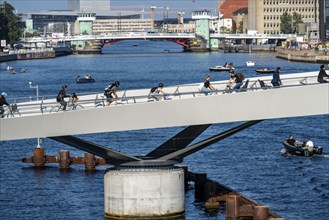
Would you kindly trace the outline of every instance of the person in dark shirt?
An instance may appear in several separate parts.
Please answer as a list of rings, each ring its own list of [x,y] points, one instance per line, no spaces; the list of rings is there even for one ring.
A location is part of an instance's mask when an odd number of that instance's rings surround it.
[[[241,73],[236,73],[235,76],[235,84],[232,89],[235,90],[237,90],[241,88],[243,81],[245,78],[243,74]]]
[[[106,88],[104,94],[106,97],[106,106],[109,106],[112,102],[116,102],[115,103],[119,100],[117,93],[117,90],[120,85],[120,83],[121,82],[117,81],[108,86],[108,88]]]
[[[273,77],[271,82],[274,87],[280,87],[278,86],[282,85],[282,83],[280,77],[281,68],[279,67],[278,66],[273,74]]]
[[[293,137],[293,135],[290,135],[288,139],[286,140],[289,145],[295,146],[296,142],[296,141]]]
[[[9,106],[9,104],[6,100],[7,94],[4,92],[3,91],[0,97],[0,115],[2,119],[4,116],[4,110],[3,105],[5,105]]]
[[[325,66],[323,64],[322,66],[321,64],[320,69],[317,80],[319,83],[328,83],[329,81],[323,78],[325,77],[329,77],[329,76],[326,72],[325,70]]]
[[[206,96],[207,94],[208,96],[208,92],[209,93],[216,90],[216,88],[215,87],[211,85],[210,80],[210,75],[206,74],[206,76],[203,86],[201,90],[201,92],[204,92]]]
[[[159,83],[157,87],[153,87],[150,92],[151,97],[155,99],[154,100],[158,101],[162,100],[162,98],[165,100],[169,99],[168,98],[168,95],[166,93],[163,89],[164,85],[163,83]],[[164,96],[162,97],[160,96],[161,93]]]
[[[231,87],[235,82],[235,75],[234,70],[230,70],[229,73],[230,71],[230,78],[228,82],[227,81],[226,89],[230,89]]]
[[[67,95],[66,92],[68,88],[68,86],[67,85],[63,85],[62,88],[58,94],[56,99],[58,103],[59,102],[63,107],[63,110],[66,110],[67,105],[67,101],[63,100],[65,99],[63,98],[70,97],[70,95]]]

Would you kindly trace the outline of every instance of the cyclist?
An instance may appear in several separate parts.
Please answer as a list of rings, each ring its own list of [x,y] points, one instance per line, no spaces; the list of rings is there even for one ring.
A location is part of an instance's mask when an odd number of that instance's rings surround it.
[[[7,94],[4,92],[2,92],[0,98],[0,114],[1,118],[4,118],[4,110],[3,105],[7,105],[9,108],[9,104],[6,100]]]
[[[76,103],[79,99],[77,95],[75,94],[77,93],[72,93],[71,95],[72,107],[73,105],[72,109],[75,110],[76,108]]]
[[[59,102],[61,105],[62,107],[63,105],[63,110],[66,110],[67,105],[67,101],[63,100],[65,99],[63,98],[70,97],[70,95],[67,95],[66,92],[68,88],[68,86],[67,85],[63,85],[62,88],[58,94],[56,99],[58,103]]]
[[[106,106],[108,106],[113,102],[115,102],[115,104],[118,99],[119,99],[117,94],[117,90],[120,84],[119,80],[118,82],[117,80],[116,82],[111,84],[110,86],[109,84],[109,87],[105,89],[104,94],[106,97]]]

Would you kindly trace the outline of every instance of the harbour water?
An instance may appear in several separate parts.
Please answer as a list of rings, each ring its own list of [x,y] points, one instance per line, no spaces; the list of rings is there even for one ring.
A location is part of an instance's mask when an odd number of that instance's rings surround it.
[[[188,166],[190,171],[207,173],[208,177],[232,188],[253,199],[263,205],[268,205],[272,211],[287,219],[298,220],[329,219],[329,115],[313,116],[266,120],[256,125],[185,158],[183,164]],[[138,46],[133,47],[133,42],[126,41],[105,48],[102,55],[74,55],[52,59],[17,61],[0,64],[0,90],[8,93],[8,98],[36,96],[36,89],[29,88],[29,82],[39,86],[40,95],[55,96],[63,84],[69,85],[69,93],[75,92],[78,94],[102,91],[109,84],[115,81],[121,81],[120,89],[151,88],[161,82],[167,85],[202,82],[206,73],[210,73],[212,81],[229,79],[228,72],[209,72],[208,67],[233,62],[238,72],[243,72],[247,77],[256,76],[255,68],[260,66],[281,67],[284,74],[319,70],[319,64],[299,63],[278,59],[271,53],[182,53],[180,46],[167,42],[145,41],[138,42]],[[86,174],[82,165],[75,165],[67,172],[60,171],[57,164],[50,164],[44,169],[34,169],[32,164],[23,164],[20,159],[32,155],[37,143],[35,139],[12,141],[2,141],[0,149],[0,215],[4,219],[103,219],[104,208],[103,187],[103,175],[106,167],[98,167],[96,172]],[[183,129],[182,127],[161,129],[81,135],[79,137],[131,155],[147,153]],[[302,141],[311,136],[315,145],[324,147],[325,155],[308,158],[281,155],[282,143],[291,134]],[[225,211],[209,212],[205,210],[202,203],[195,203],[193,183],[185,198],[186,210],[186,219],[225,219]],[[47,155],[57,155],[60,149],[70,150],[72,156],[82,156],[84,152],[48,139],[41,139]],[[214,124],[195,141],[198,141],[233,127],[239,123]],[[89,84],[75,84],[76,75],[91,74],[97,82]],[[25,73],[10,74],[6,69],[9,64],[16,69],[27,68]],[[293,99],[290,104],[300,108],[307,104],[307,98],[304,103],[295,103]],[[255,61],[255,67],[247,67],[245,62],[249,60]],[[232,111],[234,115],[234,105],[228,105]],[[321,101],[321,94],[314,98]],[[213,108],[206,111],[215,111]]]

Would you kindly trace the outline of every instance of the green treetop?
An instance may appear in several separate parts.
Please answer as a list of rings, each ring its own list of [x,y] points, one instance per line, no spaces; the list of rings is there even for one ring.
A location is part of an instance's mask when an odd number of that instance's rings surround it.
[[[13,45],[13,43],[19,40],[23,32],[23,28],[22,26],[21,19],[17,16],[14,13],[15,8],[11,5],[6,2],[2,3],[3,6],[1,11],[0,9],[0,39],[2,40],[6,40],[7,44]]]

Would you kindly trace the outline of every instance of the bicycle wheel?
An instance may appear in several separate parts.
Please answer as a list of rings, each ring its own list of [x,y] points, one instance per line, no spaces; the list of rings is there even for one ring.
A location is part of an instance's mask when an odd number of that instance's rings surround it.
[[[78,104],[76,105],[71,109],[74,110],[81,110],[85,108],[81,105]]]
[[[50,111],[50,113],[58,112],[61,108],[61,106],[57,105],[58,106],[53,106]]]

